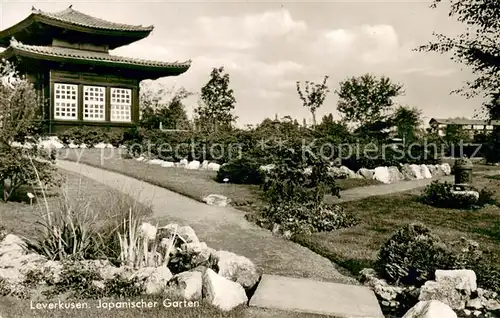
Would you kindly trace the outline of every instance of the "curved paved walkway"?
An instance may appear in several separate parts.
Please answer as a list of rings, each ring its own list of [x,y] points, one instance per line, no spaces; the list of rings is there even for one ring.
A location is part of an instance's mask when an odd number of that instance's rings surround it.
[[[373,196],[379,196],[408,191],[425,187],[435,180],[454,182],[454,175],[446,176],[430,179],[403,181],[391,184],[382,184],[360,187],[349,189],[341,192],[341,198],[330,196],[326,199],[330,203],[339,203],[360,200]],[[484,171],[480,171],[474,172],[474,175],[482,175],[491,176],[500,174],[500,170],[488,170]]]
[[[157,186],[120,174],[69,161],[57,161],[57,167],[79,174],[102,183],[110,187],[124,192],[140,202],[151,205],[154,213],[153,219],[163,225],[173,222],[183,225],[190,225],[195,231],[200,239],[212,248],[227,250],[248,257],[267,274],[280,275],[301,278],[310,278],[315,280],[349,284],[358,284],[356,280],[339,273],[332,262],[306,248],[292,242],[273,236],[271,232],[261,228],[245,220],[242,213],[230,207],[223,208],[210,206]]]

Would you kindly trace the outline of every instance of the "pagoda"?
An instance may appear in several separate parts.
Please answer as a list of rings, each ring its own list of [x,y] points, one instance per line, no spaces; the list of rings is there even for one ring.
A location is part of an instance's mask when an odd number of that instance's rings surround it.
[[[181,75],[189,69],[192,60],[184,62],[165,62],[123,57],[110,54],[109,50],[133,43],[146,37],[153,31],[153,26],[137,26],[111,22],[87,15],[75,10],[71,6],[63,11],[51,13],[41,11],[34,8],[29,16],[20,22],[0,32],[0,47],[7,47],[0,53],[0,57],[12,62],[16,65],[18,71],[32,81],[45,102],[42,107],[41,112],[49,133],[55,133],[76,126],[97,126],[106,129],[121,129],[131,127],[139,121],[139,85],[142,80]]]

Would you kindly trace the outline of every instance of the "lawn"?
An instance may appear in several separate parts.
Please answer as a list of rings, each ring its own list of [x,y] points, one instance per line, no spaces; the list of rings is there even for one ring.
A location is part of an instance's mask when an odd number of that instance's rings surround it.
[[[203,170],[190,170],[179,168],[164,168],[158,165],[153,165],[147,164],[131,159],[123,159],[120,154],[126,151],[122,149],[62,149],[59,158],[74,161],[127,175],[173,191],[199,201],[204,197],[210,194],[221,194],[231,199],[234,206],[243,207],[260,205],[261,199],[261,191],[259,186],[253,185],[221,184],[215,181],[216,172]],[[336,180],[342,190],[358,187],[379,184],[377,180],[355,179]]]
[[[435,234],[447,241],[455,241],[465,237],[478,241],[482,249],[489,250],[500,256],[500,207],[489,206],[477,211],[464,211],[434,208],[419,202],[418,197],[421,190],[412,190],[412,191],[384,196],[374,197],[342,204],[346,209],[360,220],[360,224],[354,227],[331,232],[317,233],[310,236],[299,236],[295,238],[297,242],[326,257],[341,266],[349,270],[353,275],[357,275],[360,269],[372,266],[376,259],[379,248],[395,231],[404,225],[413,222],[422,222],[431,228]],[[500,177],[475,177],[475,184],[479,189],[487,186],[496,192],[496,198],[500,200]]]

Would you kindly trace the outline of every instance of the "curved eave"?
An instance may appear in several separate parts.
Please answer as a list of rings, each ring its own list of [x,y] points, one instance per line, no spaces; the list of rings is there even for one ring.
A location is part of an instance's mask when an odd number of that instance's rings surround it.
[[[0,53],[0,58],[11,59],[15,57],[19,57],[50,62],[86,65],[90,65],[93,67],[103,67],[135,71],[142,74],[142,79],[154,79],[171,76],[177,76],[186,72],[190,67],[190,63],[183,63],[168,65],[148,65],[136,63],[114,61],[110,61],[95,59],[89,59],[72,57],[52,56],[33,52],[29,52],[11,47]]]
[[[15,34],[26,30],[34,24],[39,23],[58,28],[65,29],[77,32],[104,36],[109,37],[118,37],[122,38],[125,37],[129,40],[122,40],[123,44],[121,45],[126,45],[145,38],[153,31],[153,27],[145,27],[140,30],[123,30],[99,28],[81,25],[70,23],[38,14],[32,13],[28,17],[16,24],[4,30],[0,31],[0,45],[8,46],[10,40]],[[117,46],[112,48],[119,47]]]

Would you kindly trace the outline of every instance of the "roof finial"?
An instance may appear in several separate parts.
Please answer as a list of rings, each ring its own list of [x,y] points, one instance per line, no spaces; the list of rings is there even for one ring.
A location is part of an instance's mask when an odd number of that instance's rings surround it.
[[[33,6],[32,5],[31,11],[37,11],[37,9]]]
[[[72,4],[68,7],[71,9],[73,5]]]

